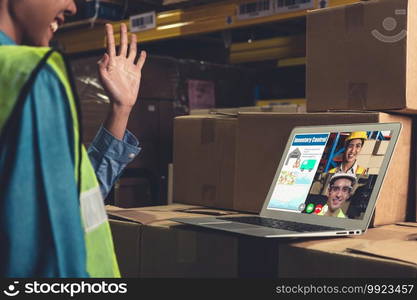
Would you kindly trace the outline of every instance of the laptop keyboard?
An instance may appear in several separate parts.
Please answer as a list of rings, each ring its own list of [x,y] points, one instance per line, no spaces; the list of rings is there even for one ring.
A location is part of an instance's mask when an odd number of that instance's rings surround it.
[[[333,231],[342,230],[344,229],[324,226],[299,223],[295,222],[278,220],[270,218],[264,218],[255,216],[253,217],[249,216],[247,217],[217,217],[217,219],[230,221],[249,224],[272,228],[288,230],[298,232],[312,232],[329,231]]]

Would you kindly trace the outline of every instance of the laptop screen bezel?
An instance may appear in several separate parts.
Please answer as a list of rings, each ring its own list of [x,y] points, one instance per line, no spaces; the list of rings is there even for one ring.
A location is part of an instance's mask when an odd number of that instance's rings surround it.
[[[370,223],[377,199],[386,174],[387,169],[398,140],[402,127],[401,123],[362,123],[364,124],[337,125],[296,127],[293,129],[287,142],[285,150],[282,156],[262,209],[260,215],[264,217],[272,218],[289,221],[348,229],[357,229],[366,230]],[[282,169],[295,136],[301,134],[318,133],[350,132],[355,131],[391,131],[391,141],[389,144],[371,195],[369,201],[368,205],[362,220],[313,215],[302,213],[284,211],[273,209],[268,209],[268,205],[272,196],[277,181]]]

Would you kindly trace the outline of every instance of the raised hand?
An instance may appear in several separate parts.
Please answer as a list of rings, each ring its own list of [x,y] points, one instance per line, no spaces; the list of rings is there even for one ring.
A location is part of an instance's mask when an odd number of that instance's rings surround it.
[[[130,108],[135,104],[138,96],[141,78],[141,71],[146,59],[146,52],[141,50],[140,57],[135,65],[135,60],[137,53],[137,39],[135,34],[131,34],[131,42],[128,54],[128,36],[126,24],[122,23],[120,28],[121,32],[121,42],[119,54],[116,54],[115,43],[113,28],[111,24],[106,24],[107,48],[107,52],[99,63],[99,72],[100,78],[112,104],[123,107]]]
[[[108,115],[104,123],[105,128],[111,132],[118,139],[122,140],[125,132],[129,116],[132,109],[137,100],[140,86],[142,68],[146,59],[146,51],[141,51],[138,61],[135,63],[137,52],[137,44],[136,35],[132,33],[130,46],[128,54],[128,39],[127,26],[121,23],[121,44],[119,53],[116,54],[114,34],[112,25],[106,23],[107,51],[99,62],[99,74],[101,82],[111,101],[110,110]]]

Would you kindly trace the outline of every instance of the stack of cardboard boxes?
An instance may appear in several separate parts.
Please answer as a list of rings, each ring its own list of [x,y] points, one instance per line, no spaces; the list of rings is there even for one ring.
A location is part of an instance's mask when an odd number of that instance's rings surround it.
[[[377,206],[373,226],[404,222],[415,197],[412,192],[414,168],[410,168],[412,158],[412,114],[417,111],[417,94],[413,91],[417,85],[417,77],[411,75],[417,73],[417,58],[413,60],[410,47],[417,35],[412,29],[406,37],[394,43],[382,42],[372,35],[371,27],[379,29],[382,17],[392,11],[412,10],[410,2],[403,0],[377,0],[351,5],[313,11],[308,15],[307,36],[307,113],[251,112],[239,113],[236,117],[212,116],[179,117],[175,120],[174,159],[174,201],[258,213],[267,194],[291,130],[296,126],[382,122],[400,122],[404,126],[384,183]],[[373,174],[378,172],[387,143],[383,141],[368,141],[361,152],[361,163]],[[350,82],[361,81],[366,88],[366,93],[357,93],[351,90]],[[364,25],[347,32],[350,18]],[[407,28],[406,16],[401,15],[403,28]],[[366,61],[368,67],[364,68],[360,60]],[[381,61],[389,61],[388,65],[382,66]],[[415,17],[408,15],[412,23]],[[343,62],[342,68],[338,63]]]
[[[235,212],[258,213],[262,207],[291,131],[296,126],[337,124],[401,122],[403,128],[377,202],[371,229],[363,236],[352,238],[301,240],[296,243],[287,240],[268,243],[261,239],[253,239],[188,227],[170,222],[169,226],[147,223],[148,231],[155,235],[146,239],[143,232],[141,243],[152,241],[154,247],[152,253],[141,252],[141,262],[146,265],[150,261],[156,266],[159,260],[167,262],[153,273],[139,272],[134,276],[221,277],[356,277],[417,277],[415,209],[415,141],[413,127],[413,115],[417,110],[417,55],[411,49],[417,45],[417,3],[413,0],[373,0],[350,5],[313,11],[307,17],[307,114],[294,111],[276,112],[244,112],[234,116],[214,115],[199,115],[176,117],[174,124],[174,159],[173,202],[196,206],[212,207],[219,213],[220,209],[228,209],[226,215]],[[386,147],[385,142],[366,143],[360,158],[371,172],[376,172]],[[269,249],[270,253],[263,255],[268,263],[246,266],[248,256],[242,255],[247,249],[259,249],[255,258],[262,257],[259,248]],[[221,274],[197,266],[202,260],[213,267],[224,265]],[[135,226],[142,226],[146,221],[143,216],[135,219]],[[112,229],[117,232],[122,226],[112,221]],[[122,233],[116,233],[116,248]],[[218,241],[211,240],[207,235],[215,235]],[[205,253],[201,247],[214,250]],[[168,255],[175,263],[166,261]],[[119,255],[121,261],[129,258]],[[157,241],[165,240],[163,245]]]
[[[134,161],[129,164],[123,176],[115,186],[114,195],[114,204],[123,207],[134,207],[167,204],[168,165],[172,163],[173,141],[173,121],[175,116],[188,114],[191,109],[197,109],[219,107],[235,107],[253,105],[253,87],[252,72],[248,69],[235,66],[223,65],[191,60],[184,60],[159,56],[149,56],[143,68],[139,98],[130,116],[128,128],[139,140],[142,151]],[[98,80],[97,61],[101,58],[96,56],[73,58],[72,64],[76,85],[81,101],[84,140],[87,144],[91,142],[108,113],[110,102]]]

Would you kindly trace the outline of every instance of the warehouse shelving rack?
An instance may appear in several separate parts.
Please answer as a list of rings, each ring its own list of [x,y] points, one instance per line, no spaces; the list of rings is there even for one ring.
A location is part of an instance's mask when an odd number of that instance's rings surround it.
[[[230,0],[227,1],[193,7],[162,12],[156,14],[156,27],[152,29],[136,33],[139,43],[151,42],[188,36],[235,29],[299,18],[305,16],[308,10],[302,10],[271,14],[266,16],[250,18],[240,19],[237,12],[240,4],[249,2],[246,0]],[[57,36],[57,40],[62,50],[69,54],[104,49],[103,19],[91,26],[91,22],[87,21],[84,26],[79,26],[72,29],[64,30]],[[331,7],[359,2],[362,0],[328,0],[328,6]],[[118,22],[111,22],[115,28],[117,33],[121,23],[128,23],[129,19]],[[314,0],[314,8],[320,8],[320,0]],[[118,43],[120,39],[119,34],[116,34],[116,42]]]

